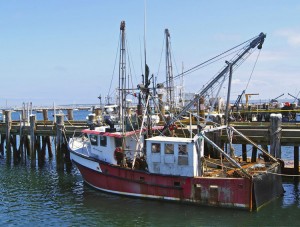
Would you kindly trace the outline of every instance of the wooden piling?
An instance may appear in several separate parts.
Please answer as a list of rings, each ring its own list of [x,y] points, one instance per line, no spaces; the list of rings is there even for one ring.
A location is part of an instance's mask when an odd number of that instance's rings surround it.
[[[13,162],[14,164],[18,164],[20,161],[20,154],[18,149],[17,148],[17,135],[11,135],[11,145],[13,149]]]
[[[11,138],[11,127],[12,125],[11,112],[10,110],[6,110],[5,113],[4,117],[5,115],[6,131],[6,157],[7,163],[10,163],[11,161],[11,148],[10,144]]]
[[[42,145],[40,157],[43,158],[41,157],[45,157],[46,153],[46,145],[47,147],[46,141],[46,137],[44,136],[42,136]]]
[[[69,152],[67,141],[69,141],[70,138],[66,138],[67,140],[66,142],[65,140],[64,147],[65,159],[66,167],[66,171],[69,172],[71,171],[72,163],[70,156],[70,150]]]
[[[35,142],[36,142],[35,138],[36,122],[35,124],[36,118],[36,116],[34,115],[30,115],[30,155],[31,163],[31,167],[35,167],[36,165],[36,155]]]
[[[68,116],[68,120],[72,120],[73,121],[74,120],[73,109],[68,109],[67,112]]]
[[[25,154],[26,152],[25,158],[26,156],[26,155],[29,156],[30,156],[30,149],[31,151],[30,147],[31,145],[29,144],[31,144],[30,140],[30,136],[26,135],[25,138]]]
[[[268,151],[268,145],[264,144],[262,144],[261,147],[266,151]]]
[[[22,109],[21,112],[21,122],[25,123],[26,122],[27,122],[26,114],[26,110],[24,109]]]
[[[281,158],[281,139],[282,121],[282,115],[280,114],[271,114],[270,117],[270,154],[275,157],[277,158]]]
[[[252,162],[256,162],[257,154],[257,147],[253,146],[252,149],[251,163]]]
[[[43,109],[43,119],[44,121],[48,121],[48,110],[47,109]]]
[[[43,154],[41,147],[41,136],[36,136],[36,143],[35,145],[37,153],[38,159],[38,166],[41,167],[42,167],[45,161],[45,156]]]
[[[299,146],[294,146],[294,173],[295,175],[299,175]]]
[[[2,110],[2,122],[5,123],[5,110]]]
[[[25,152],[24,145],[25,144],[24,141],[25,136],[23,134],[23,129],[24,128],[20,127],[19,143],[19,150],[21,162],[25,161],[24,160],[25,155],[26,156],[24,153]]]
[[[4,157],[4,144],[6,136],[5,134],[1,134],[1,138],[0,149],[1,156]]]
[[[50,136],[46,136],[45,139],[45,141],[47,145],[48,155],[51,160],[53,158],[53,154],[52,149],[51,140]]]
[[[63,139],[64,121],[64,116],[63,114],[59,114],[57,115],[56,116],[56,167],[58,171],[64,170],[64,155],[63,150],[64,152],[63,143]]]
[[[24,154],[23,155],[24,149],[24,140],[23,131],[23,127],[25,124],[25,109],[22,109],[21,111],[21,115],[19,116],[21,116],[19,128],[19,147],[18,151],[20,155],[20,161],[23,162]]]
[[[242,160],[246,162],[247,160],[247,144],[242,144]]]

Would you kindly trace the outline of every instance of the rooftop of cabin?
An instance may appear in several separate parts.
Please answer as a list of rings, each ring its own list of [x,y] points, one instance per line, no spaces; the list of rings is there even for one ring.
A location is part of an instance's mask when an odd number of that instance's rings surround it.
[[[188,138],[176,137],[172,137],[158,136],[154,136],[156,137],[148,138],[147,141],[154,141],[167,142],[171,142],[186,143],[190,143],[194,142],[194,139],[192,138]]]

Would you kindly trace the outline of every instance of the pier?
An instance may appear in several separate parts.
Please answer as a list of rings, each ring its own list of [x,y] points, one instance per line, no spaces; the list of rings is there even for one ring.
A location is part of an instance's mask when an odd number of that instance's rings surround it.
[[[25,110],[19,110],[22,119],[18,121],[12,121],[11,116],[12,110],[3,110],[3,120],[0,124],[0,153],[4,158],[4,151],[8,164],[13,158],[13,163],[25,162],[29,159],[31,166],[35,168],[36,164],[41,167],[45,161],[47,151],[49,159],[53,157],[53,144],[56,158],[56,169],[63,170],[71,164],[69,158],[69,152],[67,148],[67,142],[76,132],[77,136],[84,129],[89,128],[91,123],[96,119],[88,119],[88,121],[83,121],[73,120],[73,109],[66,109],[66,110],[67,115],[61,114],[56,114],[52,122],[48,118],[48,109],[41,110],[43,114],[43,120],[36,120],[36,115],[30,115],[27,120]],[[281,159],[281,147],[286,146],[294,147],[292,167],[290,163],[285,163],[283,170],[283,174],[294,175],[299,175],[299,156],[300,134],[300,123],[294,122],[283,122],[279,119],[275,118],[269,122],[231,122],[230,124],[240,132],[246,136],[252,141],[261,146],[271,154],[277,158]],[[235,135],[232,140],[232,144],[241,145],[242,155],[243,160],[247,162],[247,145],[240,135]],[[219,138],[219,142],[224,144],[227,140],[227,133],[212,136]],[[256,147],[253,147],[250,162],[259,158]],[[94,108],[95,115],[99,115],[100,111]]]
[[[282,122],[277,119],[275,121],[265,122],[233,122],[232,125],[240,132],[256,143],[268,150],[268,145],[270,145],[270,153],[277,158],[281,158],[282,147],[287,146],[293,147],[293,166],[291,166],[287,163],[285,163],[285,167],[283,169],[283,174],[294,175],[299,175],[299,156],[300,134],[300,122]],[[246,151],[246,147],[243,143],[240,136],[235,136],[232,142],[234,144],[242,144],[242,152],[245,153]],[[252,151],[252,157],[255,158],[257,157],[257,150],[254,148]],[[225,141],[227,137],[225,134],[220,137]]]
[[[56,114],[53,121],[48,120],[48,109],[43,109],[43,120],[36,120],[36,115],[26,116],[26,111],[22,110],[20,112],[21,119],[18,121],[13,121],[11,117],[12,110],[3,110],[3,120],[0,124],[0,153],[4,158],[4,151],[6,158],[6,162],[11,164],[11,157],[13,157],[13,163],[15,164],[27,162],[28,157],[32,167],[36,167],[36,162],[38,159],[38,166],[42,166],[45,161],[46,155],[46,151],[48,151],[48,157],[52,159],[53,155],[52,145],[55,145],[56,166],[57,170],[64,170],[65,164],[67,168],[70,167],[71,163],[69,157],[69,153],[67,146],[68,139],[74,135],[74,132],[80,133],[81,130],[89,127],[87,121],[73,121],[73,109],[67,109],[67,116],[63,114]],[[68,120],[64,120],[65,116]]]

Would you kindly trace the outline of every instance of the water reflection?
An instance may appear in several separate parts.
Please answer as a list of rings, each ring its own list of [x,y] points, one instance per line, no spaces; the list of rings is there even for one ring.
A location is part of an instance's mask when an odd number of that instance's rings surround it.
[[[291,207],[295,207],[299,208],[299,201],[300,193],[299,186],[300,188],[299,181],[294,181],[284,184],[285,194],[282,200],[282,207],[285,208]]]
[[[0,178],[0,224],[21,225],[31,225],[88,226],[185,226],[221,225],[224,226],[228,225],[233,226],[293,225],[298,224],[299,208],[299,183],[289,182],[284,183],[284,188],[286,192],[283,197],[273,201],[257,212],[249,212],[237,210],[216,208],[149,200],[137,199],[109,194],[98,191],[84,184],[80,174],[76,168],[72,168],[71,173],[57,173],[51,164],[39,169],[32,169],[26,166],[22,165],[10,167],[1,162],[0,169],[1,173]]]

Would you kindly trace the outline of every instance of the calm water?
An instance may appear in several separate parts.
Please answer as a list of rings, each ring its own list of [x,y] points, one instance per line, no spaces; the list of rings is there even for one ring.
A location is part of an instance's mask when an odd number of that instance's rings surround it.
[[[74,166],[70,173],[59,174],[55,168],[55,160],[48,160],[44,167],[32,169],[29,164],[21,164],[17,166],[7,165],[5,159],[0,159],[0,226],[26,226],[30,225],[39,226],[149,226],[292,226],[296,226],[300,225],[300,186],[291,180],[284,183],[285,193],[283,197],[275,200],[268,204],[259,211],[251,213],[237,210],[205,207],[180,204],[166,202],[136,199],[117,196],[97,191],[84,184],[80,174]]]

